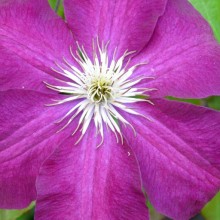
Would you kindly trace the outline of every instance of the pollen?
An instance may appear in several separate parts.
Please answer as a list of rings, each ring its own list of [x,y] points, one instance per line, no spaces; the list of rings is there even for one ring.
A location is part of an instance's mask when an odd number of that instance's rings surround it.
[[[76,144],[82,139],[92,121],[94,121],[97,135],[101,135],[101,142],[97,147],[101,146],[104,140],[104,126],[107,126],[115,135],[118,143],[120,137],[122,144],[123,142],[123,137],[121,131],[120,124],[130,125],[135,134],[135,130],[128,120],[124,118],[120,112],[126,112],[132,115],[147,117],[135,111],[130,105],[137,102],[146,102],[153,104],[146,93],[155,89],[136,87],[143,80],[150,77],[133,77],[134,70],[142,65],[147,65],[144,63],[140,63],[129,67],[129,58],[125,63],[125,59],[134,52],[125,51],[123,55],[116,60],[117,49],[116,48],[112,59],[110,60],[108,56],[108,44],[100,46],[97,41],[97,44],[93,43],[93,58],[89,58],[84,48],[78,44],[78,48],[75,54],[70,46],[70,52],[74,60],[79,64],[80,68],[77,68],[64,58],[61,63],[56,63],[57,68],[52,70],[68,79],[66,81],[62,81],[62,85],[52,85],[46,82],[45,83],[48,88],[54,90],[62,95],[65,94],[62,99],[48,105],[49,106],[59,105],[68,102],[72,102],[78,99],[79,103],[75,105],[57,122],[61,123],[64,119],[68,119],[66,124],[58,131],[61,131],[69,125],[79,115],[78,126],[72,134],[74,135],[78,130],[82,133]]]

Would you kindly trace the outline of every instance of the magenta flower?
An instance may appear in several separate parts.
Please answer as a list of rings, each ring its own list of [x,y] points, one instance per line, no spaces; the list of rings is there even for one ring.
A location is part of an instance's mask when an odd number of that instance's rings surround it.
[[[213,197],[220,187],[220,113],[206,108],[164,99],[167,95],[183,98],[200,98],[220,94],[220,48],[215,41],[208,25],[186,0],[123,0],[119,1],[103,0],[64,0],[66,23],[51,10],[46,0],[2,0],[0,4],[0,130],[0,208],[23,208],[36,199],[36,220],[109,219],[148,219],[148,211],[145,204],[146,196],[158,211],[174,219],[185,220],[198,213],[205,203]]]

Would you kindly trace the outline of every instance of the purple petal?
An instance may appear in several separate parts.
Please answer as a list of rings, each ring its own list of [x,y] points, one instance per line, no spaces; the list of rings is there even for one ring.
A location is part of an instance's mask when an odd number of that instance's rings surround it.
[[[156,88],[158,90],[152,95],[159,97],[170,96],[186,98],[200,98],[220,94],[220,48],[213,36],[211,29],[207,23],[195,9],[190,4],[187,0],[169,0],[165,13],[159,20],[153,36],[148,46],[137,56],[133,60],[134,63],[147,62],[147,65],[143,66],[135,73],[139,75],[145,74],[156,77],[149,83],[141,86]]]
[[[50,103],[53,96],[31,91],[12,90],[5,92],[0,92],[0,144],[0,208],[25,208],[32,200],[36,199],[35,181],[41,165],[48,156],[53,152],[55,148],[63,139],[65,137],[69,136],[70,131],[63,132],[57,135],[56,132],[59,128],[55,121],[61,118],[66,111],[67,106],[57,107],[46,107],[43,105]]]
[[[91,127],[79,144],[73,145],[78,138],[77,135],[62,143],[52,156],[45,162],[41,170],[37,183],[37,190],[38,196],[36,210],[36,220],[42,220],[46,219],[51,220],[58,220],[63,219],[67,220],[78,219],[92,219],[96,220],[100,219],[123,219],[121,220],[130,219],[148,219],[148,211],[145,205],[145,199],[141,189],[140,175],[136,160],[129,148],[116,143],[115,138],[112,133],[107,134],[103,145],[97,148],[99,142],[95,135],[95,128]]]
[[[204,205],[217,193],[220,188],[220,113],[206,108],[194,106],[189,104],[160,100],[154,100],[155,106],[150,107],[145,104],[140,104],[136,106],[138,111],[146,115],[151,118],[152,122],[139,117],[130,118],[130,122],[135,128],[137,132],[137,137],[132,136],[132,131],[126,130],[124,134],[128,143],[130,144],[139,162],[144,187],[151,202],[158,211],[173,219],[188,219],[199,212]]]
[[[51,93],[52,90],[48,89],[43,82],[44,81],[56,84],[58,82],[53,82],[55,81],[53,77],[41,71],[29,64],[17,55],[13,53],[8,51],[7,49],[3,48],[0,47],[0,91],[4,91],[10,89],[32,90],[38,91],[46,93]]]
[[[63,20],[55,14],[50,7],[48,1],[42,0],[24,0],[22,1],[18,0],[0,1],[0,46],[17,55],[23,60],[37,68],[50,73],[52,72],[51,67],[55,66],[55,62],[61,62],[64,57],[69,57],[70,55],[69,49],[73,42],[71,34]]]
[[[91,51],[92,49],[92,39],[98,38],[106,43],[110,40],[111,53],[117,47],[120,54],[125,52],[125,50],[134,51],[132,50],[139,51],[148,42],[153,32],[159,16],[163,15],[167,0],[137,0],[135,1],[131,0],[117,1],[107,0],[103,1],[95,0],[88,1],[84,0],[65,0],[64,2],[66,19],[74,34],[74,38]]]

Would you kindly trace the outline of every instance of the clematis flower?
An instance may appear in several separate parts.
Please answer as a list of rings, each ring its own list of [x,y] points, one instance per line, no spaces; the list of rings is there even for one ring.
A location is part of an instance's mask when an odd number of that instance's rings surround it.
[[[35,219],[40,220],[51,219],[55,220],[90,219],[148,219],[148,210],[144,202],[148,199],[158,211],[174,219],[185,220],[193,216],[218,192],[220,185],[220,113],[209,109],[175,101],[166,100],[167,95],[182,98],[201,98],[220,94],[220,50],[207,23],[186,0],[123,0],[119,1],[103,0],[64,0],[66,23],[54,13],[45,0],[0,0],[0,168],[0,207],[18,209],[26,207],[31,201],[36,200],[36,208]]]

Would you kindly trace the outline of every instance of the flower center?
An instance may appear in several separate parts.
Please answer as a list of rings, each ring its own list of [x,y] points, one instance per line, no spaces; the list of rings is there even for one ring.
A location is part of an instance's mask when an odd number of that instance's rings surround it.
[[[80,68],[77,68],[64,58],[62,63],[58,64],[56,62],[57,68],[52,70],[66,77],[67,81],[62,81],[62,86],[45,83],[47,87],[60,93],[68,96],[49,105],[48,106],[61,104],[78,100],[78,104],[74,104],[72,108],[58,121],[61,122],[67,119],[67,123],[60,129],[60,131],[67,127],[78,115],[79,117],[78,125],[73,134],[80,129],[81,135],[76,144],[80,141],[89,127],[89,126],[93,119],[96,129],[96,133],[101,135],[102,140],[99,146],[103,143],[104,137],[104,123],[115,135],[118,142],[118,135],[120,136],[123,144],[123,139],[120,127],[120,123],[131,126],[135,133],[135,130],[131,124],[126,120],[120,112],[126,112],[135,115],[146,117],[140,114],[130,107],[133,103],[145,101],[152,104],[147,95],[146,92],[154,90],[152,89],[144,88],[140,88],[136,86],[138,84],[144,79],[152,77],[131,77],[137,67],[145,64],[141,63],[128,68],[129,61],[124,64],[125,57],[131,54],[126,51],[118,60],[115,59],[116,49],[113,58],[109,61],[108,54],[107,45],[102,44],[101,48],[97,42],[98,52],[94,48],[93,55],[93,60],[89,58],[83,47],[78,46],[78,49],[75,56],[71,48],[69,49],[74,60],[79,64]]]
[[[95,103],[106,102],[111,98],[112,94],[111,95],[112,90],[111,86],[113,82],[105,77],[99,76],[98,78],[94,78],[88,88],[88,94],[91,101]]]

